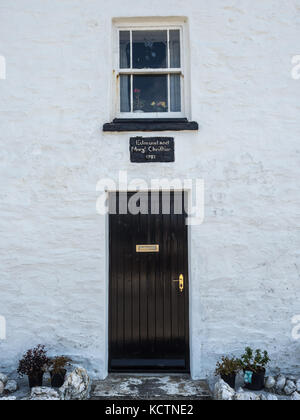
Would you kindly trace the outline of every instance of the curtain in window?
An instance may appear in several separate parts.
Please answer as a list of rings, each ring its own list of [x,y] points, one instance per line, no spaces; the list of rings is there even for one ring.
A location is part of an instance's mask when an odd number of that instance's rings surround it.
[[[130,68],[130,32],[128,31],[121,31],[120,34],[120,61],[120,68]]]
[[[130,96],[131,98],[130,91],[131,93],[130,82],[130,76],[128,75],[121,75],[120,78],[120,111],[123,112],[131,112],[131,103]]]
[[[181,112],[181,90],[180,75],[176,74],[171,74],[170,77],[170,103],[171,101],[170,107],[170,111],[173,112]]]
[[[131,112],[130,99],[130,76],[126,75],[121,75],[120,80],[120,112]],[[130,31],[120,31],[120,68],[130,68]]]
[[[180,53],[180,31],[178,30],[170,30],[169,34],[170,40],[170,63],[169,67],[174,68],[180,68],[181,64]]]

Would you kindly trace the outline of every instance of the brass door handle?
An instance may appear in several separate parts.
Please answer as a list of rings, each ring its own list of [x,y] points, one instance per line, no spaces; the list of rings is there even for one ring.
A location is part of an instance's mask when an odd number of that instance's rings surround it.
[[[177,280],[172,280],[175,282],[179,282],[179,289],[181,293],[183,292],[184,288],[184,278],[183,274],[180,274],[179,279]]]

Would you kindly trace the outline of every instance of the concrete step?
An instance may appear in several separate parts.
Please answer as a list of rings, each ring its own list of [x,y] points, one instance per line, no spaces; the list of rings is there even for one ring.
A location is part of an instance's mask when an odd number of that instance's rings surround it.
[[[92,383],[91,400],[100,400],[104,399],[109,400],[186,400],[206,400],[213,399],[208,385],[205,380],[192,380],[189,375],[126,375],[112,374],[102,381],[96,381]]]

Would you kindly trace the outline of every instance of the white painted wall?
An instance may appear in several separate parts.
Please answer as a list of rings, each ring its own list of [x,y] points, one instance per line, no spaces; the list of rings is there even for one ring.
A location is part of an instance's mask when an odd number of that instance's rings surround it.
[[[7,320],[7,340],[0,342],[0,370],[14,370],[20,353],[35,344],[45,343],[53,353],[67,353],[88,367],[91,374],[97,377],[106,376],[106,304],[107,300],[106,227],[105,217],[97,216],[95,187],[99,178],[108,176],[117,179],[119,169],[128,170],[131,177],[200,177],[206,181],[206,216],[204,225],[191,229],[191,250],[192,365],[194,377],[203,377],[212,372],[217,358],[226,353],[240,354],[246,344],[270,350],[274,367],[279,366],[286,370],[299,370],[300,343],[292,340],[292,316],[300,314],[299,207],[299,140],[300,136],[299,107],[300,81],[291,78],[291,57],[299,53],[299,30],[300,0],[254,0],[154,0],[150,1],[123,0],[0,0],[0,55],[6,58],[6,80],[0,80],[0,157],[1,161],[0,254],[1,277],[0,314]],[[101,125],[109,120],[112,18],[134,16],[187,16],[189,20],[191,51],[192,118],[202,126],[198,133],[175,133],[177,164],[130,164],[128,149],[129,134],[102,134]]]

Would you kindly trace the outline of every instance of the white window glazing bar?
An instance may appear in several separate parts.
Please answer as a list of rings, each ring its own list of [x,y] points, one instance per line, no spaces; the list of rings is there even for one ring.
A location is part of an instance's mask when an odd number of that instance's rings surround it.
[[[166,62],[167,66],[165,67],[170,68],[170,30],[167,30],[167,64]]]
[[[130,78],[130,109],[131,111],[129,112],[133,113],[133,75],[131,75]]]
[[[133,113],[133,74],[131,74],[130,77],[130,112]],[[133,65],[133,45],[132,43],[133,39],[132,30],[130,30],[130,68],[132,71]]]
[[[148,75],[155,74],[183,74],[182,69],[178,68],[174,69],[156,69],[147,68],[143,69],[121,69],[119,70],[119,74],[150,74]]]
[[[167,69],[171,68],[170,67],[170,31],[168,28],[167,33]],[[170,91],[170,73],[168,73],[167,80],[167,87],[168,93],[167,91],[168,99],[168,107],[167,109],[169,113],[171,109],[171,105],[170,98],[171,98]]]
[[[134,68],[133,67],[133,54],[132,56],[133,52],[132,37],[132,30],[130,30],[130,69]]]
[[[168,112],[171,112],[171,105],[170,98],[171,100],[170,86],[170,82],[171,82],[170,78],[170,74],[168,74],[167,79],[168,96]]]

